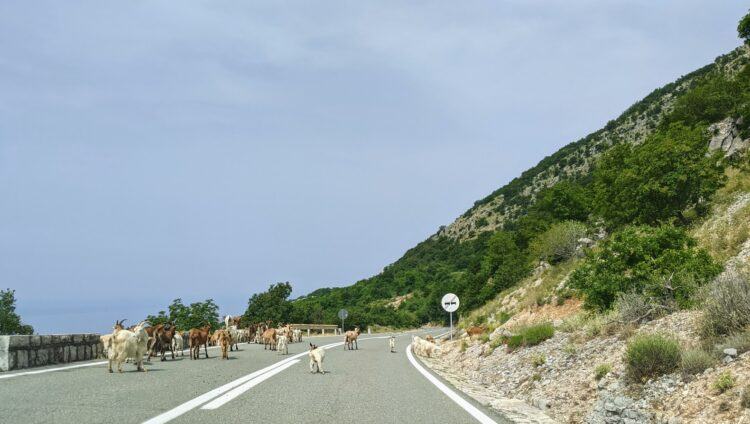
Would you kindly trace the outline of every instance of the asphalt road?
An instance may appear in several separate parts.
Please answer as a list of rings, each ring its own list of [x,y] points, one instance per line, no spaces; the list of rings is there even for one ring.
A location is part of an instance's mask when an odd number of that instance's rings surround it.
[[[0,373],[0,422],[6,423],[186,423],[227,422],[305,423],[338,422],[374,423],[392,422],[425,423],[441,422],[448,423],[504,423],[508,421],[470,400],[428,371],[417,360],[411,361],[406,351],[411,334],[398,334],[396,353],[389,353],[387,335],[361,335],[357,351],[345,351],[341,343],[342,337],[314,337],[289,346],[289,356],[264,350],[262,345],[241,343],[239,352],[232,352],[229,360],[221,360],[219,349],[209,349],[210,358],[192,361],[186,356],[164,362],[153,359],[146,373],[136,372],[133,364],[123,364],[124,374],[109,374],[101,361],[75,363],[75,368],[64,366],[28,370],[20,373]],[[308,340],[320,346],[329,344],[324,361],[325,375],[309,373]],[[27,371],[44,371],[32,375]],[[46,372],[51,368],[63,369]]]

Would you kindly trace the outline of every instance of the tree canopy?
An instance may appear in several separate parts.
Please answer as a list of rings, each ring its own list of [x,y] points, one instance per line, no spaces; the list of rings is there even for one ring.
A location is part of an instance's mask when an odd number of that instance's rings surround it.
[[[0,290],[0,334],[10,335],[17,334],[33,334],[33,327],[22,323],[21,318],[16,312],[16,307],[15,290],[9,289],[4,290]]]

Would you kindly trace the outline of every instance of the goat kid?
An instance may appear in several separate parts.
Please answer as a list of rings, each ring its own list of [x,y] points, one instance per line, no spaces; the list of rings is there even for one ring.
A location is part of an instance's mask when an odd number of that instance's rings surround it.
[[[310,343],[310,347],[309,354],[310,361],[309,365],[311,374],[312,373],[320,372],[318,373],[324,374],[325,372],[323,369],[323,363],[325,352],[323,348],[317,346]]]

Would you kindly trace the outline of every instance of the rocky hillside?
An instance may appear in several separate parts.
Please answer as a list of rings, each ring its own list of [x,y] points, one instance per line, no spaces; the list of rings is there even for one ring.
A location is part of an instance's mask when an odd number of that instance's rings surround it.
[[[552,155],[543,159],[537,165],[483,199],[476,202],[471,208],[449,225],[440,229],[433,237],[446,236],[459,240],[473,238],[482,233],[502,228],[504,224],[526,213],[529,206],[533,204],[537,195],[542,189],[550,187],[562,180],[580,178],[589,174],[592,165],[602,153],[616,143],[623,142],[637,144],[643,141],[656,127],[665,115],[670,111],[675,100],[707,73],[718,72],[729,75],[737,72],[749,60],[748,47],[743,46],[728,54],[718,57],[716,62],[680,78],[676,81],[656,90],[624,112],[621,116],[610,122],[602,129],[564,147]],[[729,143],[727,140],[718,143]]]

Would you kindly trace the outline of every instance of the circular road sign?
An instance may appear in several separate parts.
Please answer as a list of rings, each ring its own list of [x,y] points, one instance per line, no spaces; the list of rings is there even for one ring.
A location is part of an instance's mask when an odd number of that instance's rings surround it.
[[[345,309],[340,309],[338,313],[338,317],[343,320],[344,318],[345,320],[348,316],[348,311]]]
[[[459,305],[459,300],[458,296],[452,293],[447,293],[449,294],[444,295],[442,299],[441,304],[444,310],[448,312],[454,312],[458,309]]]

